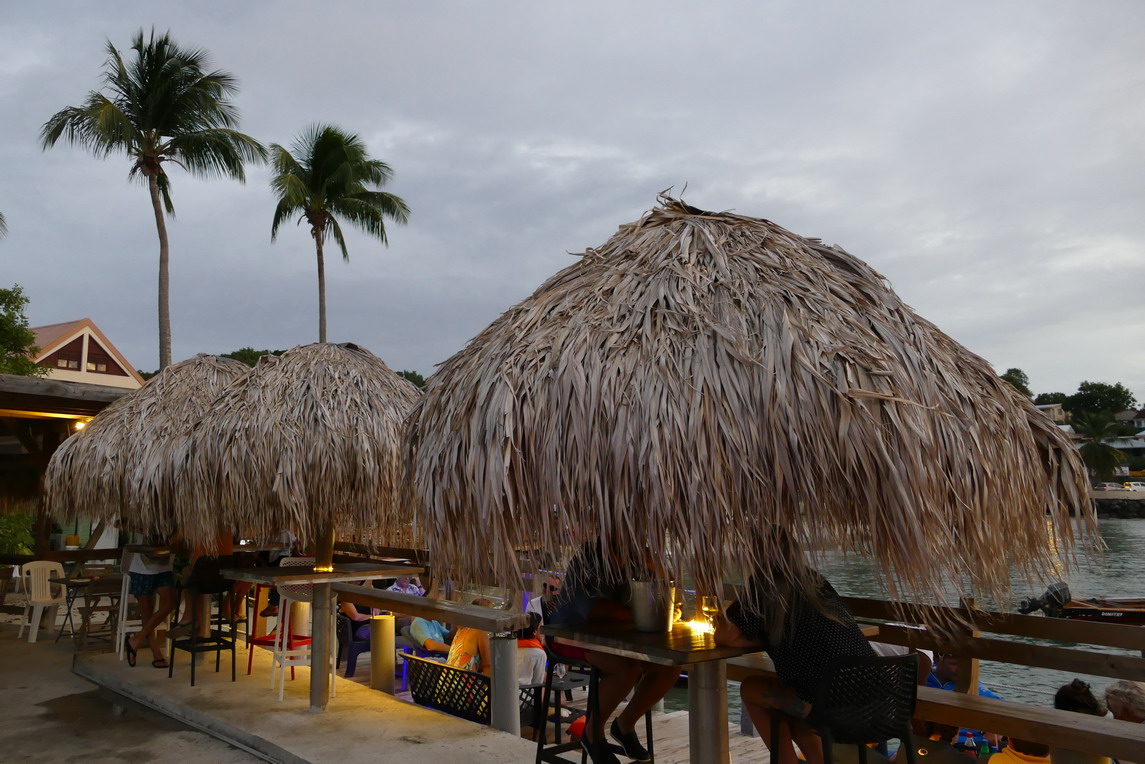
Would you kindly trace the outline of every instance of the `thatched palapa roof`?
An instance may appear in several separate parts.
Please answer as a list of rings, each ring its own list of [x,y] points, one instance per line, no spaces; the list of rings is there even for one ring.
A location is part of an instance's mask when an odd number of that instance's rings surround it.
[[[393,529],[396,516],[395,499],[401,479],[400,443],[402,422],[421,392],[369,351],[356,345],[320,343],[296,347],[277,357],[264,357],[244,379],[232,386],[212,404],[185,437],[175,442],[168,457],[170,498],[188,536],[207,541],[214,538],[216,519],[250,534],[269,535],[285,529],[293,531],[304,544],[329,525],[343,533],[384,533]]]
[[[124,395],[101,412],[83,429],[65,440],[53,455],[45,475],[45,499],[47,511],[56,518],[86,517],[117,522],[126,529],[166,535],[173,529],[172,508],[160,503],[161,445],[182,432],[201,415],[227,385],[251,371],[244,363],[226,358],[201,354],[165,368],[140,388]]]
[[[913,312],[872,268],[841,249],[799,236],[767,220],[697,210],[667,197],[660,206],[542,284],[531,296],[509,310],[439,368],[410,417],[408,459],[415,512],[426,530],[433,563],[450,576],[514,584],[521,572],[541,565],[544,552],[599,537],[622,557],[639,558],[647,545],[658,562],[677,573],[685,566],[700,589],[712,592],[774,554],[751,533],[772,523],[790,528],[807,549],[852,549],[878,561],[890,593],[940,602],[949,582],[960,582],[980,595],[1005,593],[1012,563],[1033,575],[1074,543],[1067,512],[1088,506],[1086,474],[1072,446],[1047,417],[994,373],[990,365]]]

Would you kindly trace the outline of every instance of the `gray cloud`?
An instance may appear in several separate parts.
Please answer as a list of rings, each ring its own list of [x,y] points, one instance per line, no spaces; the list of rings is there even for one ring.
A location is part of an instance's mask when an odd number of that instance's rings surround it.
[[[36,131],[50,114],[97,86],[105,37],[123,47],[138,27],[170,28],[180,43],[208,48],[216,65],[239,75],[244,130],[266,141],[288,143],[307,124],[325,120],[358,132],[397,172],[391,189],[411,203],[411,225],[391,230],[389,249],[356,234],[350,237],[350,264],[328,263],[331,337],[366,344],[393,366],[427,372],[584,248],[597,245],[653,204],[656,191],[673,186],[695,205],[767,217],[801,234],[838,243],[881,270],[916,310],[999,367],[1022,366],[1036,390],[1073,390],[1083,378],[1123,382],[1145,400],[1145,355],[1132,350],[1145,325],[1134,288],[1145,276],[1141,247],[1145,241],[1145,89],[1140,31],[1145,25],[1145,6],[1135,2],[969,2],[956,7],[908,2],[581,3],[561,6],[520,1],[500,4],[330,2],[317,18],[312,3],[155,4],[26,4],[8,9],[0,37],[0,204],[12,232],[0,246],[3,279],[27,287],[34,324],[91,316],[138,367],[156,366],[154,288],[157,247],[145,191],[126,181],[126,159],[99,161],[71,147],[40,152]],[[266,169],[254,168],[246,185],[174,175],[178,219],[171,225],[175,356],[243,347],[286,347],[316,339],[314,253],[306,230],[287,227],[272,246]]]

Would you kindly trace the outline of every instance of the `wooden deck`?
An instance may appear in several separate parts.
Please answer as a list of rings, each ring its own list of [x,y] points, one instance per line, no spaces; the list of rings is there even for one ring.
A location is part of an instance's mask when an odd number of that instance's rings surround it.
[[[653,714],[653,729],[656,760],[658,764],[689,764],[689,731],[687,710]],[[748,737],[740,734],[738,724],[729,724],[728,733],[732,764],[767,764],[770,760],[766,747],[758,737]],[[370,679],[369,653],[360,656],[355,675],[351,680],[369,687]],[[574,692],[574,700],[564,706],[584,710],[587,695],[585,691]],[[395,697],[413,703],[412,698],[408,692],[398,692]],[[644,736],[642,724],[638,729],[642,740]],[[729,688],[733,693],[735,688]]]

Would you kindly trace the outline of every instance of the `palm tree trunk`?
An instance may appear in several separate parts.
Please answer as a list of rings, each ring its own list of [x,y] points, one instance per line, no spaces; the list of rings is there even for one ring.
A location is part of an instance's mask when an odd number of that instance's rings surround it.
[[[327,334],[326,327],[326,310],[325,287],[324,258],[323,241],[321,232],[315,231],[314,235],[316,246],[318,274],[319,308],[319,342],[325,343]]]
[[[166,368],[172,363],[170,314],[169,301],[169,242],[158,185],[157,175],[148,175],[148,185],[154,211],[160,246],[158,292],[158,312],[160,369]]]

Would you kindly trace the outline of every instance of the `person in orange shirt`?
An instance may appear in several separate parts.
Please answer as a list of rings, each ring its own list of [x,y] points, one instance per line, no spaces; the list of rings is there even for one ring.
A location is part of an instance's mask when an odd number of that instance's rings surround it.
[[[462,669],[491,675],[492,666],[490,636],[488,632],[470,627],[460,626],[457,630],[450,647],[446,663],[451,666]],[[492,602],[485,598],[480,597],[473,600],[471,604],[484,607],[492,607]]]
[[[1048,745],[1014,738],[1010,738],[1007,746],[999,752],[990,756],[988,760],[989,764],[1050,764],[1049,749]]]

